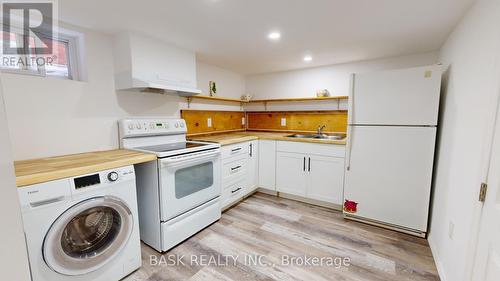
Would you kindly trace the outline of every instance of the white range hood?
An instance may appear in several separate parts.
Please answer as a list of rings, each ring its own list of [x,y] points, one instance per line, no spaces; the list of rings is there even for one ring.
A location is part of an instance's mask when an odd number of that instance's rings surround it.
[[[182,96],[190,96],[200,94],[201,90],[197,89],[196,70],[196,60],[195,53],[156,39],[142,35],[129,33],[123,33],[115,36],[114,39],[115,82],[117,90],[138,90],[143,92],[164,93],[175,93]]]

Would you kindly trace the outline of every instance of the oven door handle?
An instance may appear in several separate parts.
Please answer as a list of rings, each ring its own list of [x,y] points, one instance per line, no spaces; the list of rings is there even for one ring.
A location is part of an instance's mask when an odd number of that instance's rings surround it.
[[[201,154],[199,153],[193,153],[193,155],[179,156],[168,158],[159,159],[162,167],[168,167],[175,166],[179,164],[183,164],[191,162],[202,162],[215,158],[220,154],[220,149],[216,149],[214,150],[209,152],[205,152]]]

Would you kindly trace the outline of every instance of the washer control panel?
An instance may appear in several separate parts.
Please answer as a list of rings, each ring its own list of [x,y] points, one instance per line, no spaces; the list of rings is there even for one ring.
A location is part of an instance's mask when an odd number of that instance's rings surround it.
[[[119,121],[119,128],[121,137],[132,137],[154,135],[162,135],[181,134],[185,134],[187,131],[185,120],[181,119],[127,119]]]
[[[135,174],[134,167],[132,165],[123,167],[72,177],[18,188],[18,194],[22,209],[33,209],[48,206],[66,201],[75,199],[90,193],[95,193],[95,196],[102,196],[100,190],[108,188],[121,188],[116,185],[126,184],[125,185],[135,184]]]

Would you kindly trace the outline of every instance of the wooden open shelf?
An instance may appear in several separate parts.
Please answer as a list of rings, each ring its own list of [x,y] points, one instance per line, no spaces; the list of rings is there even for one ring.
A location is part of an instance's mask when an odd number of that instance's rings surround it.
[[[348,99],[348,96],[325,97],[320,98],[316,97],[298,98],[293,98],[271,99],[263,99],[251,100],[249,101],[232,98],[215,97],[202,95],[196,95],[192,96],[186,97],[188,102],[188,108],[190,108],[190,105],[193,99],[200,99],[216,101],[227,102],[232,102],[239,103],[241,108],[245,103],[264,103],[264,105],[270,102],[296,102],[317,101],[339,101],[343,99]]]
[[[200,95],[197,95],[188,97],[189,100],[189,98],[194,99],[200,99],[218,101],[232,102],[243,103],[241,102],[246,103],[249,101],[246,101],[238,99],[230,98],[216,97]]]
[[[338,96],[334,97],[319,97],[299,98],[292,98],[272,99],[263,99],[251,100],[248,102],[253,103],[257,103],[278,102],[295,102],[312,101],[316,101],[335,100],[348,99],[348,97],[346,96]]]

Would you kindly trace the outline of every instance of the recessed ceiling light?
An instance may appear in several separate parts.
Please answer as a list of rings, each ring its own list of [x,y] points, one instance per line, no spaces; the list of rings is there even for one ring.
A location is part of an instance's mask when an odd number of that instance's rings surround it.
[[[306,55],[303,59],[305,62],[309,62],[312,61],[312,57],[310,55]]]
[[[268,36],[268,38],[274,41],[279,40],[281,38],[281,34],[278,32],[271,32]]]

